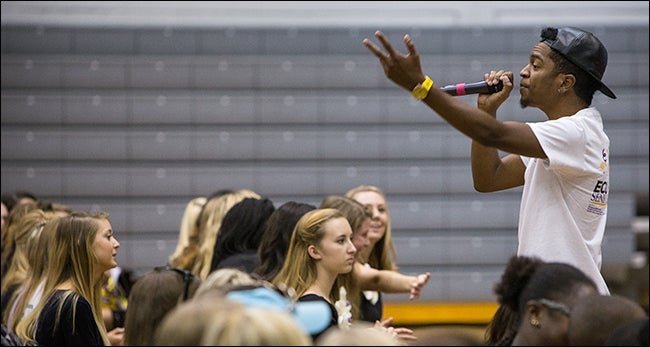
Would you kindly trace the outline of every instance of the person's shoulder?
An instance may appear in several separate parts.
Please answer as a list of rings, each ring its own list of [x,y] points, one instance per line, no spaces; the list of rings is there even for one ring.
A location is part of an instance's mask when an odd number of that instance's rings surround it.
[[[76,311],[85,312],[90,312],[92,315],[92,310],[90,302],[86,298],[80,294],[74,291],[64,290],[55,290],[53,297],[56,299],[52,302],[59,302],[60,300],[64,300],[63,307],[64,309],[73,307],[74,305]]]
[[[600,120],[602,117],[600,111],[595,107],[591,106],[582,109],[575,113],[572,117],[568,117],[568,118],[573,119],[580,119],[582,118],[587,119]]]
[[[305,294],[302,296],[298,298],[298,301],[304,302],[313,301],[324,301],[329,303],[325,298],[319,295],[311,293],[307,294]]]
[[[244,252],[233,254],[225,258],[217,265],[217,269],[226,268],[237,268],[245,272],[251,273],[257,267],[258,263],[257,253],[253,251]]]

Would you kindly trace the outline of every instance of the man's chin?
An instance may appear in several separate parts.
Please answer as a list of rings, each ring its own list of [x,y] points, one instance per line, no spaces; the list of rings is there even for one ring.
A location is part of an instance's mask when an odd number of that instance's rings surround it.
[[[528,100],[522,98],[521,100],[520,98],[520,108],[523,109],[527,108],[529,105],[529,104]]]

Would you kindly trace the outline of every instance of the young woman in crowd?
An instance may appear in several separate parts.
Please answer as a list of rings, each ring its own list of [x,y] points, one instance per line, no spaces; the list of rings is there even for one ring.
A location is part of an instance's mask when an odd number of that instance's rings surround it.
[[[347,191],[345,196],[359,202],[371,211],[371,219],[368,236],[369,234],[370,245],[359,252],[358,258],[361,263],[378,270],[388,270],[397,271],[397,259],[395,247],[392,240],[391,220],[387,202],[384,192],[380,188],[370,185],[361,185]],[[362,304],[367,312],[374,312],[374,317],[381,319],[383,312],[383,301],[380,291],[373,291],[367,290],[363,292]]]
[[[120,244],[114,237],[108,214],[102,212],[92,213],[76,212],[59,219],[51,235],[48,256],[48,270],[41,299],[32,312],[25,317],[16,327],[16,333],[25,341],[42,345],[69,345],[102,346],[111,344],[103,322],[101,306],[101,289],[104,279],[104,273],[117,265],[115,258]]]
[[[332,317],[330,324],[325,330],[338,325],[338,315],[335,304],[340,298],[340,289],[342,285],[349,290],[354,284],[351,273],[354,266],[356,250],[351,240],[352,230],[348,222],[339,210],[333,209],[316,209],[306,213],[298,222],[292,235],[283,267],[273,281],[276,286],[284,285],[295,290],[298,301],[324,301],[330,306]],[[321,333],[311,334],[314,340],[319,337]]]

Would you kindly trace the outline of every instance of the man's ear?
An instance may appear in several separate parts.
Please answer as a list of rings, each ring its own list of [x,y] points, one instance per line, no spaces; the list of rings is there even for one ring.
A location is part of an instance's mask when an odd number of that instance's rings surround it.
[[[307,250],[310,257],[316,260],[320,260],[322,257],[318,249],[315,245],[309,245]]]
[[[572,74],[564,74],[562,75],[563,77],[561,83],[560,89],[564,91],[568,91],[570,89],[575,85],[576,79],[574,75]]]

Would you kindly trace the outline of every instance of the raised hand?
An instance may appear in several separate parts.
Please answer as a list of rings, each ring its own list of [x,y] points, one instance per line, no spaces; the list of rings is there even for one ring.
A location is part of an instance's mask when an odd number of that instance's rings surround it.
[[[404,35],[404,42],[409,53],[404,55],[396,51],[382,32],[378,31],[374,35],[382,44],[388,53],[385,53],[375,44],[367,38],[363,39],[363,44],[376,56],[378,57],[381,64],[387,77],[395,83],[406,90],[410,91],[419,83],[423,81],[425,77],[422,71],[419,55],[409,35]]]

